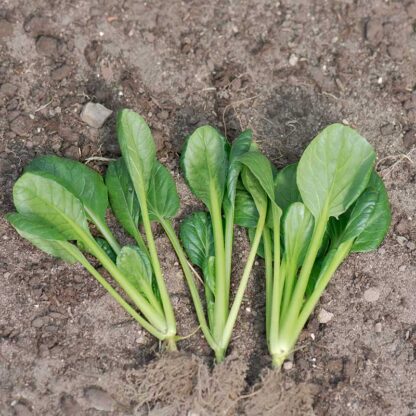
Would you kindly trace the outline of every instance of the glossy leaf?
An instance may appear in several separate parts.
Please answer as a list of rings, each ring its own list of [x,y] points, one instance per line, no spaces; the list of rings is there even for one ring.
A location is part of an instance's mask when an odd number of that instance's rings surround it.
[[[364,229],[355,240],[351,252],[366,252],[376,249],[381,243],[387,234],[391,221],[391,211],[387,193],[383,181],[376,172],[373,172],[370,179],[369,184],[370,189],[375,190],[378,196],[377,201]]]
[[[314,225],[314,220],[311,214],[303,204],[299,202],[295,202],[289,206],[283,220],[283,232],[285,255],[288,264],[293,261],[298,267],[302,264],[312,236]]]
[[[148,191],[147,198],[150,220],[157,221],[163,218],[172,218],[177,214],[180,204],[175,182],[174,181],[168,169],[156,160],[152,174]]]
[[[201,212],[195,212],[183,220],[180,229],[180,237],[187,254],[192,263],[203,269],[210,258],[214,256],[214,241],[211,221],[208,213],[200,211]]]
[[[149,127],[143,118],[132,110],[124,109],[117,114],[117,135],[122,155],[131,178],[137,192],[139,188],[147,192],[149,185],[151,176],[156,159],[156,147]]]
[[[277,173],[274,179],[275,193],[275,198],[277,205],[283,210],[281,211],[286,211],[291,204],[295,202],[302,202],[301,197],[297,186],[296,179],[297,163],[289,165],[277,172]]]
[[[54,228],[58,231],[68,240],[77,240],[82,239],[82,235],[89,234],[86,216],[81,202],[70,192],[64,187],[44,173],[33,173],[29,172],[22,175],[15,184],[13,190],[13,197],[16,208],[19,213],[29,215],[34,215],[39,217],[48,223],[53,224]]]
[[[214,197],[221,207],[225,189],[228,166],[226,147],[226,141],[217,130],[209,126],[204,126],[198,128],[186,141],[181,160],[181,164],[185,175],[186,180],[192,192],[211,210],[212,200]]]
[[[242,132],[234,141],[231,146],[229,158],[229,166],[227,180],[227,194],[228,200],[232,204],[234,204],[236,193],[237,181],[240,174],[241,168],[241,163],[239,159],[243,154],[249,151],[252,145],[252,131],[249,129]]]
[[[128,234],[135,238],[138,236],[138,226],[140,214],[140,206],[136,195],[126,166],[122,158],[121,158],[116,161],[110,163],[106,173],[105,179],[108,190],[110,203],[112,210],[117,219]]]
[[[87,214],[94,222],[98,219],[98,221],[104,222],[108,201],[107,189],[100,174],[83,164],[74,160],[53,156],[41,156],[31,161],[25,169],[25,172],[44,172],[52,175],[55,180],[69,191],[74,194],[75,197],[81,201]]]
[[[115,263],[116,261],[117,256],[116,254],[109,243],[105,239],[98,237],[96,237],[95,240],[97,243],[104,251],[111,260]]]
[[[75,263],[79,261],[78,255],[82,256],[76,246],[68,242],[65,236],[43,219],[32,215],[25,215],[17,213],[10,213],[5,217],[21,236],[29,241],[35,246],[41,250],[53,256],[61,259],[71,264]]]
[[[235,198],[235,204],[234,223],[242,227],[249,228],[256,228],[259,217],[258,211],[255,204],[253,199],[250,194],[246,191],[241,190],[237,190]]]
[[[297,170],[297,183],[303,202],[316,219],[323,213],[328,216],[333,216],[337,217],[347,210],[367,186],[375,160],[375,154],[370,144],[354,130],[349,127],[339,124],[333,124],[323,130],[308,146],[301,157]]]
[[[152,280],[152,269],[150,261],[146,254],[139,248],[135,246],[124,246],[121,250],[117,257],[116,263],[118,268],[136,289],[143,291],[143,284],[151,288]]]

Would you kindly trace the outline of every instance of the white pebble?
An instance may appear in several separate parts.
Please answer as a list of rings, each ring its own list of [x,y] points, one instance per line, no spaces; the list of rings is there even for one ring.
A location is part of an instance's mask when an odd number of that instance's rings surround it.
[[[296,66],[299,60],[298,56],[294,54],[291,54],[289,58],[289,64],[292,66]]]
[[[374,287],[373,287],[371,288],[370,288],[365,291],[363,296],[365,301],[371,302],[375,302],[379,299],[380,295],[380,290]]]
[[[293,362],[291,361],[285,361],[283,365],[284,370],[288,371],[292,369],[293,367]]]
[[[319,313],[318,316],[318,322],[324,324],[325,324],[332,320],[332,319],[334,315],[333,313],[329,312],[322,308]]]
[[[375,325],[375,332],[377,333],[381,333],[382,331],[382,326],[381,322],[377,322]]]

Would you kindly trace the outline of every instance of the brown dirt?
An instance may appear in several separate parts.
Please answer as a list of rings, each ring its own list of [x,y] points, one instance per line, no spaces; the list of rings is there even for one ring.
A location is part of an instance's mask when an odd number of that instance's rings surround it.
[[[212,368],[212,357],[199,332],[181,343],[181,349],[195,355],[159,356],[159,345],[131,321],[108,295],[79,267],[71,267],[48,257],[21,240],[2,217],[0,224],[1,245],[0,252],[0,415],[17,415],[242,414],[353,415],[416,415],[416,365],[416,170],[416,3],[412,1],[321,1],[317,0],[234,2],[103,0],[6,0],[0,3],[0,198],[2,215],[12,209],[11,189],[23,166],[37,154],[53,153],[83,160],[92,156],[117,156],[113,117],[99,130],[91,129],[78,118],[83,105],[91,99],[115,110],[126,105],[145,115],[155,133],[160,161],[168,165],[180,182],[182,209],[179,219],[196,205],[181,179],[176,158],[185,136],[201,123],[212,123],[232,138],[242,128],[251,127],[261,147],[279,167],[296,159],[315,133],[332,121],[344,121],[357,128],[375,147],[379,157],[378,169],[386,181],[393,209],[393,226],[383,246],[377,252],[351,256],[334,278],[319,306],[335,315],[329,323],[319,325],[315,314],[304,331],[291,369],[280,374],[264,371],[270,364],[264,344],[263,323],[262,264],[254,271],[230,350],[232,355],[223,366]],[[160,232],[158,240],[182,335],[191,333],[196,325],[189,297],[174,256],[165,237]],[[237,256],[244,256],[247,244],[242,233],[237,239]],[[364,295],[368,288],[380,295],[370,303]],[[237,260],[234,275],[241,271]]]

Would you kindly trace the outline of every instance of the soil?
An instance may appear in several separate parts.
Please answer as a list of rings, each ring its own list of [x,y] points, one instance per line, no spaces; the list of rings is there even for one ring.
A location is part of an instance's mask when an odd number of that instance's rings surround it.
[[[416,76],[416,1],[348,0],[219,1],[55,0],[3,0],[0,4],[0,236],[0,415],[7,415],[319,415],[416,415]],[[226,362],[218,367],[199,332],[180,343],[181,354],[167,355],[155,340],[138,327],[80,266],[69,266],[38,251],[14,232],[3,216],[13,209],[11,188],[25,164],[37,155],[51,153],[84,161],[91,157],[115,157],[119,153],[114,134],[114,116],[99,130],[89,127],[79,119],[83,105],[91,100],[114,110],[129,106],[146,117],[157,141],[159,159],[170,168],[179,182],[182,208],[175,224],[198,204],[185,187],[178,168],[178,155],[185,136],[202,123],[211,123],[232,139],[242,128],[252,128],[259,146],[280,167],[297,160],[305,146],[321,128],[334,121],[344,122],[358,129],[378,151],[377,168],[387,185],[393,212],[392,228],[381,248],[372,253],[351,255],[335,276],[303,333],[294,356],[293,368],[273,373],[263,340],[263,264],[259,261],[250,283]],[[196,329],[192,306],[175,257],[165,237],[157,229],[157,242],[183,336]],[[246,255],[247,241],[240,231],[236,243],[235,281],[241,271],[239,258]],[[322,308],[334,317],[319,325],[317,317]],[[89,165],[102,171],[106,164],[96,160]]]

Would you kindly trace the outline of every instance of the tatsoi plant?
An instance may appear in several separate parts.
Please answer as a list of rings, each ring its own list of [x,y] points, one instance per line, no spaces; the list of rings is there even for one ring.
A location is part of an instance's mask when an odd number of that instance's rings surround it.
[[[276,216],[264,228],[260,254],[265,260],[266,290],[266,334],[268,346],[274,366],[279,367],[293,350],[301,331],[334,273],[350,252],[364,252],[376,249],[386,235],[391,219],[390,206],[383,182],[374,170],[375,153],[369,143],[351,128],[335,123],[323,130],[307,147],[298,164],[290,165],[278,172],[274,179],[275,200],[281,211],[281,219],[276,221]],[[236,223],[251,228],[259,215],[248,195],[241,191],[241,195],[237,198]],[[253,230],[248,231],[252,239]]]
[[[147,126],[134,113],[122,111],[119,116],[117,125],[120,146],[125,157],[111,164],[106,175],[107,187],[100,175],[79,162],[53,156],[43,156],[32,161],[13,187],[13,198],[17,213],[9,214],[7,218],[20,234],[45,252],[71,263],[81,263],[104,287],[126,311],[154,336],[167,343],[167,348],[176,350],[176,325],[172,307],[163,278],[149,221],[160,215],[167,215],[179,206],[179,200],[171,197],[169,193],[164,194],[165,199],[155,197],[158,192],[164,193],[164,180],[166,169],[156,161],[154,143]],[[138,245],[121,247],[106,224],[105,217],[109,202],[108,193],[113,211],[126,231],[134,237]],[[82,251],[94,256],[110,274],[140,313],[128,303],[92,265]],[[146,236],[147,246],[138,230],[139,218],[143,224]],[[95,225],[99,237],[94,237],[89,227]]]
[[[251,131],[244,131],[231,145],[211,126],[204,126],[197,129],[186,141],[181,161],[182,168],[187,182],[191,190],[205,205],[208,211],[194,212],[182,222],[180,233],[181,239],[189,258],[193,264],[202,270],[208,321],[199,314],[201,328],[209,344],[214,351],[218,362],[222,361],[229,343],[261,238],[269,204],[268,195],[273,197],[273,176],[271,166],[267,159],[258,152],[252,141]],[[233,302],[230,308],[231,261],[233,245],[235,206],[240,174],[241,179],[255,204],[258,215],[253,243]],[[192,294],[193,300],[197,309],[201,307],[201,301],[197,292]],[[270,209],[273,215],[277,213],[278,207],[272,201]]]

